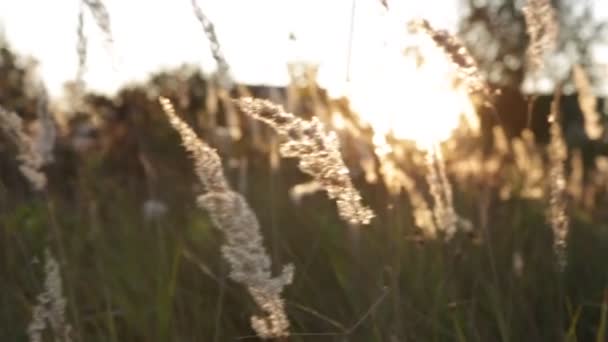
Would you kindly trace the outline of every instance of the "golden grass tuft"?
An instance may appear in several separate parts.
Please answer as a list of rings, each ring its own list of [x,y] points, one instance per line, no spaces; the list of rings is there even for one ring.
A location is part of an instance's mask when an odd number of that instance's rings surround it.
[[[224,176],[220,157],[215,150],[199,139],[192,129],[178,117],[169,99],[160,96],[159,101],[173,128],[180,134],[184,148],[190,153],[194,160],[196,173],[207,192],[198,197],[197,202],[200,207],[206,209],[216,227],[224,233],[225,242],[221,249],[223,257],[231,266],[230,278],[247,287],[248,291],[265,315],[251,317],[251,326],[260,338],[275,338],[289,336],[289,323],[281,294],[284,287],[292,282],[294,270],[292,265],[285,266],[280,275],[273,277],[271,271],[271,261],[264,247],[259,223],[256,216],[243,196],[231,190],[230,186]]]

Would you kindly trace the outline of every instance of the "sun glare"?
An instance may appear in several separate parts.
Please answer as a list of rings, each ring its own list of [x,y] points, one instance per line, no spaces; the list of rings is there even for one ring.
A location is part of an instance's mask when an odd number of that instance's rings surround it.
[[[386,53],[378,68],[369,72],[367,76],[352,81],[349,85],[347,95],[354,111],[358,113],[362,121],[372,127],[376,136],[392,136],[399,139],[414,141],[420,149],[427,149],[448,139],[459,125],[464,121],[471,129],[477,129],[478,124],[473,105],[464,87],[457,85],[454,78],[455,72],[452,65],[441,52],[429,42],[422,40],[416,44],[420,49],[421,62],[414,54],[404,54],[399,50]],[[377,137],[375,142],[384,141],[384,138]]]

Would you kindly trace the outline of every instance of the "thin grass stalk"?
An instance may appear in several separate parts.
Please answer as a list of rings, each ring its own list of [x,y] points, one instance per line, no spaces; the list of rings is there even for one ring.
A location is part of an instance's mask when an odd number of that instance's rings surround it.
[[[210,44],[211,52],[217,66],[217,73],[219,77],[219,83],[222,88],[228,91],[232,88],[234,84],[230,72],[229,64],[227,62],[222,51],[220,43],[213,24],[210,19],[206,16],[197,2],[197,0],[191,0],[192,8],[197,19],[200,23]]]
[[[550,133],[550,140],[548,148],[549,164],[549,188],[550,192],[549,215],[551,225],[553,232],[553,245],[559,271],[563,271],[567,263],[566,247],[567,249],[567,238],[569,230],[569,218],[567,214],[567,184],[564,164],[566,161],[568,152],[559,121],[560,111],[560,89],[558,89],[551,105],[551,112],[549,117]]]
[[[438,229],[443,232],[445,238],[449,240],[456,232],[457,228],[458,216],[456,215],[453,203],[451,186],[445,173],[445,166],[440,165],[446,161],[444,161],[438,145],[435,145],[426,152],[427,180],[431,195],[434,201],[433,206],[433,210],[434,216]]]
[[[208,41],[209,41],[211,53],[217,65],[217,75],[214,79],[219,85],[217,92],[219,98],[226,109],[225,113],[229,134],[233,140],[239,140],[242,135],[240,121],[233,104],[230,99],[230,92],[235,86],[233,78],[231,74],[229,65],[224,55],[212,21],[206,16],[196,0],[191,0],[191,5],[195,16],[201,25]]]
[[[76,49],[78,60],[78,64],[75,81],[77,89],[80,93],[79,95],[85,94],[84,93],[85,86],[84,75],[86,71],[87,51],[87,39],[86,35],[84,31],[84,4],[85,3],[81,2],[79,8],[77,28],[77,42]]]
[[[589,77],[581,65],[574,65],[572,72],[573,79],[578,93],[578,100],[579,106],[583,114],[585,132],[589,139],[594,140],[600,139],[603,135],[603,129],[601,116],[597,110],[597,99],[594,93]]]
[[[88,7],[97,25],[104,35],[105,43],[111,48],[114,40],[112,32],[109,12],[101,0],[82,0],[84,4]]]

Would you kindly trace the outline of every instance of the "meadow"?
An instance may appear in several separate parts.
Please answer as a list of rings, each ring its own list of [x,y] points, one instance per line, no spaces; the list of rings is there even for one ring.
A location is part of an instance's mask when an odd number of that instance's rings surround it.
[[[473,57],[457,38],[424,20],[411,22],[410,29],[427,38],[428,51],[448,67],[454,79],[432,74],[437,64],[416,67],[429,84],[418,83],[403,91],[400,110],[420,112],[418,118],[387,123],[384,116],[356,112],[354,98],[332,98],[316,83],[314,66],[294,63],[288,68],[293,81],[285,87],[253,86],[233,83],[210,20],[194,3],[194,12],[212,45],[219,72],[210,76],[191,66],[155,73],[145,82],[130,84],[111,97],[87,91],[80,70],[73,84],[66,85],[67,103],[53,102],[38,82],[33,69],[4,42],[0,46],[0,341],[354,341],[608,341],[608,134],[604,131],[608,105],[591,90],[591,75],[578,65],[551,93],[528,96],[516,88],[488,84]],[[543,55],[554,48],[555,32],[546,1],[530,0],[525,10],[537,16],[527,21],[530,47],[524,55],[530,68],[541,68]],[[110,18],[101,1],[84,1],[111,42]],[[411,140],[398,126],[410,126],[422,134]],[[87,61],[83,44],[76,49],[83,69]],[[445,113],[425,123],[426,110]]]

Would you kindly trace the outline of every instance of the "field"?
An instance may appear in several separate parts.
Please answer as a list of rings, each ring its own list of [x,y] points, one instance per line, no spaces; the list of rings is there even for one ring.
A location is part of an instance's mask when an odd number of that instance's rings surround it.
[[[367,103],[371,108],[401,110],[416,114],[392,119],[374,112],[365,114],[354,97],[332,98],[316,83],[314,66],[291,64],[292,83],[283,88],[229,83],[227,64],[216,45],[217,74],[207,76],[191,66],[152,74],[148,81],[126,86],[112,97],[89,92],[80,79],[65,87],[71,101],[56,103],[37,87],[35,73],[5,42],[0,47],[0,341],[378,341],[608,341],[608,135],[605,131],[607,102],[594,96],[589,79],[606,78],[576,66],[549,94],[525,95],[517,87],[486,84],[474,59],[456,38],[420,19],[409,28],[428,38],[423,50],[442,63],[419,66],[413,85],[388,84],[380,93],[404,92],[389,103]],[[551,20],[539,30],[528,29],[530,48],[523,57],[533,66],[551,46]],[[195,12],[210,40],[215,39],[212,24],[195,5]],[[453,80],[433,72],[449,68]],[[111,34],[101,19],[99,29]],[[87,53],[79,49],[82,65]]]

